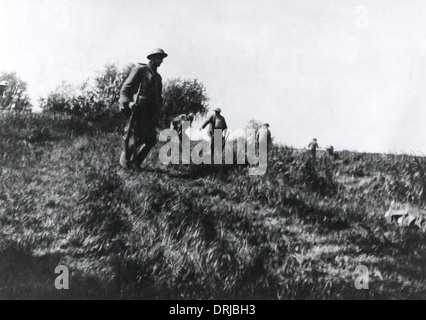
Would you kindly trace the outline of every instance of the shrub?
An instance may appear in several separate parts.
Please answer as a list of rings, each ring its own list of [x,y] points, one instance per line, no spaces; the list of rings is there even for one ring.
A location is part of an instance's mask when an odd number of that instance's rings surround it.
[[[27,92],[27,83],[20,79],[15,72],[9,73],[2,72],[0,75],[0,80],[5,80],[9,82],[9,87],[5,91],[3,100],[0,97],[0,110],[10,110],[16,112],[31,112],[32,106],[29,98]]]
[[[185,114],[192,113],[201,115],[201,116],[206,114],[208,110],[208,98],[206,94],[206,89],[202,83],[195,79],[193,80],[183,80],[178,78],[176,79],[171,79],[166,82],[163,87],[163,106],[161,118],[161,124],[163,128],[169,127],[171,120],[176,116],[185,113]]]

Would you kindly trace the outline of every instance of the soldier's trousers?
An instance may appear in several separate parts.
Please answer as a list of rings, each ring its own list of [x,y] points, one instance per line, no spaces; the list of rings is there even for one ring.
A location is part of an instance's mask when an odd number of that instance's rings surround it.
[[[211,143],[210,141],[211,154],[212,158],[213,158],[217,151],[218,153],[219,151],[220,150],[216,150],[215,147],[215,140],[214,135],[213,133],[209,133]],[[225,137],[223,137],[218,141],[222,141],[218,143],[222,151],[223,152],[225,145]]]
[[[123,139],[123,150],[120,159],[120,163],[123,165],[133,164],[138,167],[140,166],[157,142],[157,138],[156,134],[155,125],[151,120],[152,119],[141,118],[140,115],[135,115],[138,117],[131,122],[133,123],[128,122],[125,128]]]
[[[316,150],[311,150],[311,156],[313,161],[315,162],[316,160]]]

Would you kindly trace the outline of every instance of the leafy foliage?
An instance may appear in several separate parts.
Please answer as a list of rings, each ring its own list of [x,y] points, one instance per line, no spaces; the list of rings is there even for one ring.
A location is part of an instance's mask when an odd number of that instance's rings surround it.
[[[246,129],[254,129],[256,133],[262,126],[262,122],[259,122],[261,121],[255,119],[251,119],[246,126]]]
[[[15,112],[31,112],[32,106],[29,98],[27,92],[27,83],[20,79],[15,72],[9,73],[2,72],[0,75],[0,80],[5,80],[9,82],[9,87],[5,91],[3,99],[0,99],[0,110],[11,110]]]
[[[121,70],[114,64],[108,64],[104,68],[93,80],[92,85],[90,79],[78,86],[63,82],[45,98],[40,99],[39,103],[41,108],[46,112],[55,112],[78,115],[92,121],[105,121],[102,119],[107,118],[107,125],[112,125],[111,118],[122,125],[122,120],[120,116],[113,117],[112,115],[118,113],[118,102],[122,86],[135,64],[130,64]],[[160,122],[163,128],[169,127],[171,119],[180,114],[193,112],[194,114],[205,115],[208,110],[208,99],[206,93],[206,89],[203,84],[195,80],[172,79],[165,82],[163,86],[163,107]]]
[[[94,79],[95,84],[94,89],[99,101],[100,100],[103,101],[106,106],[109,106],[114,108],[118,108],[117,104],[120,96],[120,91],[123,84],[126,79],[130,73],[135,64],[130,64],[126,66],[123,70],[118,70],[117,65],[113,64],[107,64],[104,68]]]
[[[193,80],[183,80],[178,78],[176,79],[171,79],[165,82],[163,86],[163,105],[161,121],[163,128],[167,128],[174,117],[181,114],[187,114],[191,113],[198,114],[201,116],[205,115],[208,111],[208,98],[206,94],[206,89],[202,83],[195,79]]]
[[[104,68],[94,79],[94,84],[90,84],[90,79],[78,86],[63,82],[53,91],[49,93],[47,99],[40,99],[40,106],[44,111],[51,112],[60,112],[84,116],[92,116],[108,112],[118,112],[117,104],[121,87],[129,74],[133,65],[129,65],[120,72],[115,64],[107,64]]]

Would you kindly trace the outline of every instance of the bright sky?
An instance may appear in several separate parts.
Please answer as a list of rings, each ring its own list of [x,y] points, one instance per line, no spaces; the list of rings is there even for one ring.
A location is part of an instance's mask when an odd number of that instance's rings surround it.
[[[179,77],[200,80],[206,86],[211,107],[221,107],[231,129],[243,128],[251,118],[270,123],[271,134],[285,144],[300,148],[306,146],[313,137],[317,137],[320,146],[333,145],[336,150],[346,149],[373,152],[426,152],[426,1],[419,0],[174,0],[0,0],[0,71],[14,71],[29,84],[29,92],[35,105],[39,96],[44,96],[64,80],[77,84],[94,75],[108,62],[118,63],[120,67],[132,62],[145,62],[147,54],[155,47],[163,48],[169,55],[159,70],[164,79]]]

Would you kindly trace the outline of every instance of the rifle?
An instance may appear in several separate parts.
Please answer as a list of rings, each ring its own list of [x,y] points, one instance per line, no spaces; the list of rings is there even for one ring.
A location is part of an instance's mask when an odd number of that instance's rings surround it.
[[[125,133],[124,140],[124,148],[126,160],[128,159],[130,151],[129,143],[131,132],[136,122],[136,115],[138,107],[139,100],[139,96],[141,89],[141,87],[142,83],[140,83],[138,91],[136,95],[136,98],[131,109],[131,113],[130,117],[128,121],[127,129]],[[136,150],[136,146],[134,146],[134,155],[135,157]]]

